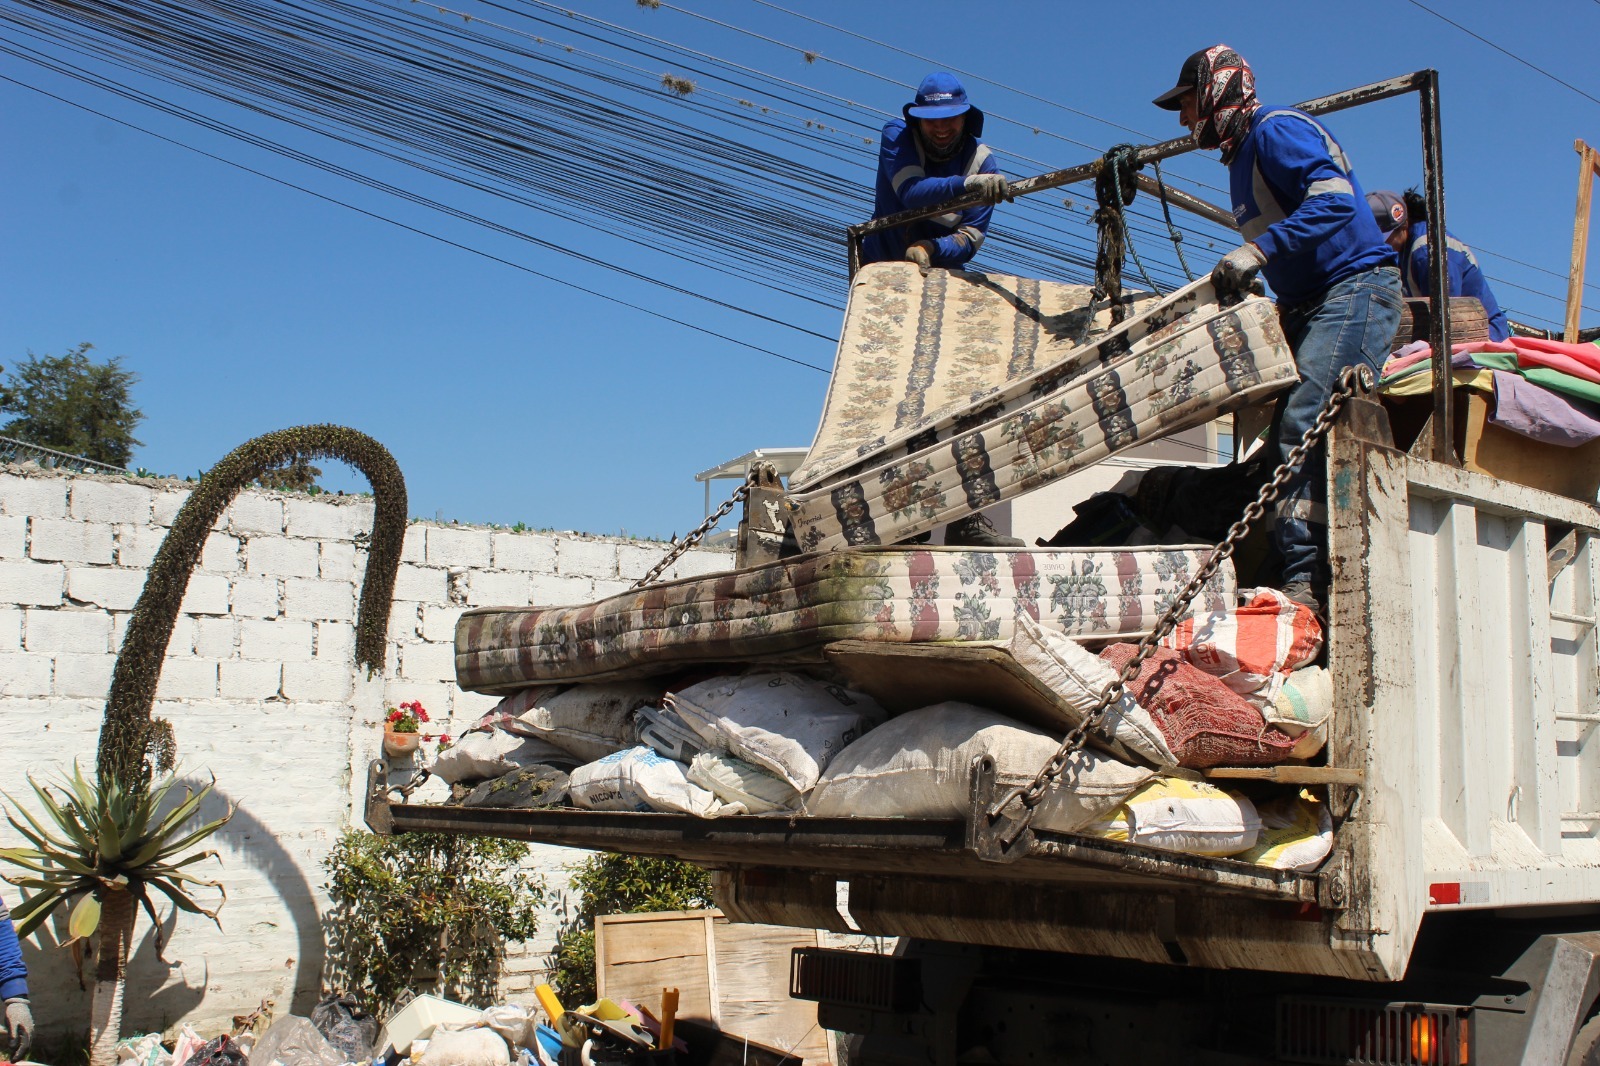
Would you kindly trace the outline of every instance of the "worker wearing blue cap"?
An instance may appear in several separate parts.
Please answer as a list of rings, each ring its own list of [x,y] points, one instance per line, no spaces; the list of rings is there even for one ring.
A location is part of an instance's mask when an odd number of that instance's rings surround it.
[[[930,207],[969,193],[980,193],[986,202],[955,212],[950,212],[868,235],[863,242],[861,264],[907,259],[923,267],[959,268],[971,259],[985,239],[994,203],[1011,198],[1007,181],[999,172],[989,147],[981,142],[984,114],[970,103],[962,83],[952,74],[937,71],[923,80],[913,101],[903,107],[903,118],[889,121],[882,132],[875,191],[874,218],[880,218],[911,209]]]

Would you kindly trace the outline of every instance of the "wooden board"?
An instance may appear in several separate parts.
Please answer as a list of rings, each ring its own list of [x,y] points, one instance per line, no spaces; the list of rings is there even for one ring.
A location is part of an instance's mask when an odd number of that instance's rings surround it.
[[[715,944],[710,910],[598,916],[595,925],[596,988],[599,996],[617,1001],[624,999],[658,1010],[663,987],[678,987],[680,994],[678,1013],[682,1017],[718,1025]]]
[[[794,946],[817,946],[816,930],[731,922],[717,910],[600,916],[595,923],[596,984],[598,995],[618,1001],[625,999],[657,1011],[664,986],[680,989],[679,1017],[711,1024],[730,1037],[749,1039],[815,1064],[832,1062],[832,1042],[827,1031],[817,1025],[816,1003],[788,998],[790,957]]]

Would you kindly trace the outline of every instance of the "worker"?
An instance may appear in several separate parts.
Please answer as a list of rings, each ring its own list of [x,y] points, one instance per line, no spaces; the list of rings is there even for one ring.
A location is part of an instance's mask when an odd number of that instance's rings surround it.
[[[1378,227],[1399,257],[1404,295],[1410,297],[1429,297],[1431,273],[1426,200],[1413,188],[1401,194],[1386,190],[1369,193],[1367,199]],[[1470,297],[1480,300],[1487,314],[1490,340],[1507,341],[1511,334],[1509,323],[1480,269],[1470,248],[1447,230],[1445,239],[1448,276],[1448,295],[1452,297]]]
[[[25,1060],[31,1047],[34,1026],[30,1005],[26,968],[23,961],[19,942],[5,902],[0,897],[0,1001],[3,1001],[5,1026],[11,1047],[10,1057],[13,1062]]]
[[[861,264],[908,259],[923,268],[960,268],[972,258],[984,241],[995,202],[1011,198],[1008,182],[999,172],[989,147],[981,142],[984,114],[972,106],[960,81],[952,74],[937,71],[923,79],[912,102],[903,107],[904,118],[891,120],[882,129],[875,191],[874,218],[880,218],[911,209],[931,207],[970,193],[980,193],[985,201],[958,212],[946,213],[868,235],[862,245]]]
[[[1176,85],[1152,102],[1177,113],[1199,148],[1218,149],[1229,174],[1234,217],[1245,243],[1223,256],[1210,275],[1219,291],[1243,289],[1259,272],[1271,287],[1300,378],[1278,403],[1269,443],[1282,463],[1316,420],[1346,367],[1366,365],[1376,374],[1389,353],[1403,307],[1395,252],[1383,241],[1347,155],[1327,128],[1302,110],[1259,104],[1250,67],[1235,50],[1221,44],[1194,53],[1183,62]],[[1274,541],[1283,565],[1282,588],[1290,598],[1323,614],[1328,582],[1325,444],[1318,444],[1287,483],[1276,507]]]

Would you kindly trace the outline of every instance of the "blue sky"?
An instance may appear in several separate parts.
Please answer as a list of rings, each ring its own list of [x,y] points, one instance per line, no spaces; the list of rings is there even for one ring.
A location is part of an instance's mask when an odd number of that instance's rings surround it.
[[[799,326],[803,333],[661,289],[376,192],[10,57],[1,70],[3,217],[0,364],[89,341],[140,375],[135,398],[146,414],[135,464],[180,475],[205,467],[252,433],[321,420],[357,426],[387,443],[406,472],[413,515],[662,537],[698,522],[704,497],[692,474],[752,448],[808,444],[826,388],[826,375],[539,278],[535,270],[807,363],[830,365],[840,312],[711,270],[657,222],[612,234],[395,164],[223,103],[114,73],[175,101],[509,227]],[[876,41],[970,72],[969,92],[991,114],[986,137],[1013,178],[1089,160],[1092,146],[1175,136],[1174,117],[1149,105],[1193,49],[1226,40],[1251,60],[1264,101],[1283,104],[1434,65],[1442,74],[1449,226],[1471,245],[1565,276],[1577,171],[1574,137],[1600,141],[1600,106],[1402,0],[1359,0],[1330,9],[1300,4],[873,3],[793,0],[779,5],[870,39],[862,41],[751,0],[687,0],[646,11],[631,0],[591,0],[573,10],[885,111],[898,111],[914,84],[931,66]],[[1430,0],[1429,6],[1597,98],[1600,91],[1589,47],[1600,35],[1598,0],[1530,0],[1509,20],[1502,3]],[[1416,99],[1403,98],[1329,118],[1367,188],[1400,188],[1421,180]],[[1501,302],[1526,322],[1560,321],[1564,280],[1484,253]],[[799,146],[794,157],[870,185],[872,161],[856,131],[803,131],[804,110],[785,120],[821,154]],[[622,135],[630,108],[677,116],[737,142],[737,128],[700,119],[692,101],[622,98]],[[1082,186],[1045,197],[1061,232],[1089,238]],[[371,213],[365,215],[117,124],[116,118]],[[1225,175],[1214,157],[1195,155],[1172,164],[1171,175],[1221,187]],[[1190,265],[1206,269],[1228,245],[1214,233],[1189,240]],[[489,24],[519,25],[509,8],[457,1]],[[538,31],[550,42],[584,40],[558,21]],[[762,237],[778,250],[804,238],[781,227]],[[1171,250],[1145,236],[1139,250],[1170,266]],[[1022,95],[1057,102],[1137,131],[1140,136]],[[44,47],[0,20],[0,40]],[[355,489],[356,476],[331,469],[325,484]],[[816,62],[750,33],[817,51]],[[394,226],[384,218],[437,235],[482,255]],[[675,69],[666,59],[632,57],[650,71]],[[1187,182],[1181,187],[1222,203],[1224,194]],[[0,0],[0,16],[24,9],[16,0]]]

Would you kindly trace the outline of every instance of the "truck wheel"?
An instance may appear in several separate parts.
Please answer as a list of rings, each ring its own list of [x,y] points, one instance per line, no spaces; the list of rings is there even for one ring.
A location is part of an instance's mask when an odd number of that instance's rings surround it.
[[[1584,1024],[1575,1036],[1566,1059],[1566,1066],[1600,1066],[1600,1016],[1596,1016]]]

